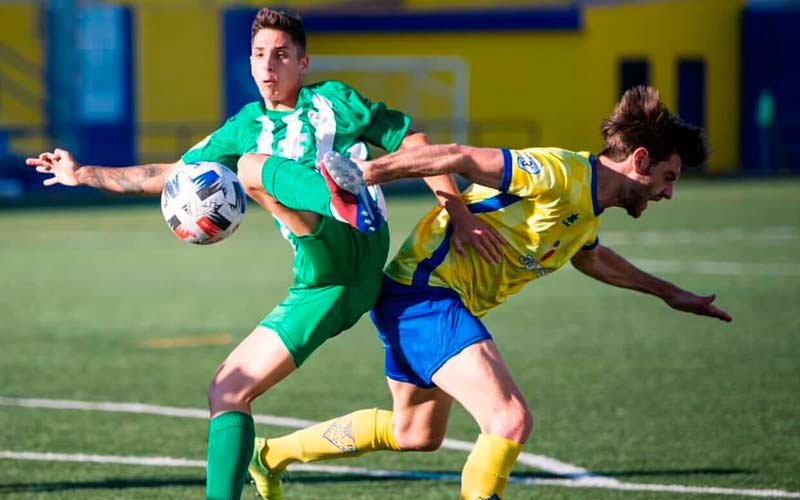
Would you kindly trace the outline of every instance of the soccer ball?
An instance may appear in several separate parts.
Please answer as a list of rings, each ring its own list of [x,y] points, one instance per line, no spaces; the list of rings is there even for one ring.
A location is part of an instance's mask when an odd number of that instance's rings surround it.
[[[236,174],[222,164],[202,161],[183,165],[177,169],[164,186],[161,198],[162,213],[168,225],[178,238],[196,244],[210,244],[218,242],[233,234],[243,219],[246,207],[245,194]]]

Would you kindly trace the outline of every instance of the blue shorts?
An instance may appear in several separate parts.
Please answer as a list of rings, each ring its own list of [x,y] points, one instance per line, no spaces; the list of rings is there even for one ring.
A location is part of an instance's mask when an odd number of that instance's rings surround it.
[[[466,308],[457,293],[447,288],[439,287],[402,285],[384,276],[383,285],[378,300],[370,314],[385,348],[385,374],[391,379],[425,388],[434,387],[432,376],[444,363],[467,347],[480,341],[492,338],[484,324]]]

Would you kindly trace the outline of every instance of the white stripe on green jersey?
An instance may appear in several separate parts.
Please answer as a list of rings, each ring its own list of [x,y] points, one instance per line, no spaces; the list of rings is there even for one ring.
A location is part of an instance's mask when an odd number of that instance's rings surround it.
[[[257,139],[257,152],[270,155],[274,152],[272,147],[274,123],[266,116],[261,116],[256,119],[262,124],[262,129]]]
[[[309,139],[309,134],[303,132],[305,123],[301,119],[302,109],[297,109],[292,113],[280,119],[286,124],[284,135],[282,139],[278,141],[278,147],[273,150],[280,151],[280,155],[290,159],[297,160],[306,154],[307,150],[307,143]]]
[[[331,150],[363,158],[367,157],[366,142],[391,152],[398,148],[410,125],[410,118],[398,111],[388,109],[382,102],[374,103],[363,97],[352,87],[337,81],[326,81],[301,88],[295,110],[287,112],[267,110],[262,102],[254,102],[247,105],[208,138],[183,155],[183,162],[212,161],[222,163],[235,171],[237,161],[242,154],[253,152],[277,155],[293,159],[306,166],[315,167],[322,155]]]
[[[336,120],[331,102],[326,98],[319,94],[315,94],[312,99],[315,110],[309,112],[309,118],[315,130],[315,144],[317,152],[316,161],[319,162],[324,154],[332,150],[333,146],[336,128]]]

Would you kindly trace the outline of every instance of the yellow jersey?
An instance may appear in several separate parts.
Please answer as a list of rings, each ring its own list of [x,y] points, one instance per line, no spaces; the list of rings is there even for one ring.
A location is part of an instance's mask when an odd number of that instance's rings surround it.
[[[557,270],[582,249],[592,249],[598,245],[597,230],[601,211],[598,205],[595,157],[585,152],[573,152],[556,148],[530,148],[522,150],[503,150],[504,168],[499,190],[474,184],[462,193],[462,198],[471,212],[500,233],[508,242],[504,249],[502,263],[496,264],[487,263],[472,247],[467,248],[467,255],[462,257],[451,247],[452,225],[447,211],[440,207],[435,208],[422,218],[384,272],[392,279],[404,285],[446,287],[458,293],[464,304],[475,316],[480,317],[518,291],[528,282]]]

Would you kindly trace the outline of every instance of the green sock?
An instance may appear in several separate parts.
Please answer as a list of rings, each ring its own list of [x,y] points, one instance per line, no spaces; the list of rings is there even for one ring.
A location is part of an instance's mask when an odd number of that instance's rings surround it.
[[[240,412],[228,412],[219,415],[210,420],[208,434],[206,500],[239,500],[241,495],[246,477],[247,469],[252,456],[255,436],[253,417]]]
[[[332,216],[330,208],[331,194],[321,174],[312,168],[304,166],[295,161],[278,156],[270,156],[264,163],[262,167],[262,183],[267,193],[272,196],[283,205],[294,210],[310,211],[325,216]]]

